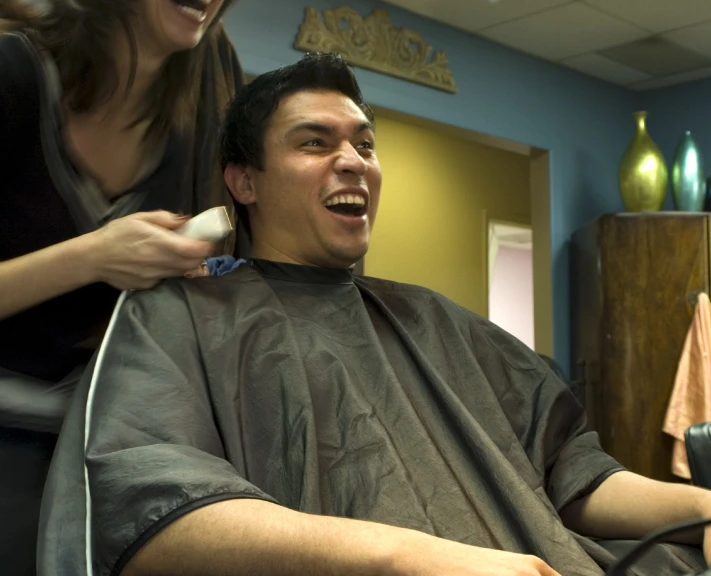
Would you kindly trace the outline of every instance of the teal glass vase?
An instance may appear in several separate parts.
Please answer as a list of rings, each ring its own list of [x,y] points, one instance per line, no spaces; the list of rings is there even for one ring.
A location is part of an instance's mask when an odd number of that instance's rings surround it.
[[[692,212],[703,212],[706,193],[706,186],[703,160],[700,150],[690,132],[687,131],[678,146],[675,155],[672,170],[672,189],[675,208],[679,211]]]

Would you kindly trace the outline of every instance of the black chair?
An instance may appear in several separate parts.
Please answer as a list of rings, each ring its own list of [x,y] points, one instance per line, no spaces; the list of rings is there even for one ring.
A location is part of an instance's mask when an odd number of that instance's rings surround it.
[[[711,489],[711,422],[692,425],[685,433],[685,444],[691,475],[691,480],[694,485],[708,489]]]

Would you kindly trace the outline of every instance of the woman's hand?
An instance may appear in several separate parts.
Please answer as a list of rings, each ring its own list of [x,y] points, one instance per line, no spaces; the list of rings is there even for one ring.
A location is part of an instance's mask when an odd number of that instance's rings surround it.
[[[185,273],[185,278],[193,278],[206,277],[211,275],[207,265],[204,261],[198,268],[192,270]]]
[[[187,222],[188,218],[163,211],[154,211],[134,214],[111,222],[97,231],[90,234],[91,240],[87,248],[90,252],[88,256],[95,281],[103,281],[121,290],[132,289],[147,289],[156,285],[160,280],[170,277],[181,277],[200,268],[202,262],[214,251],[214,246],[209,242],[185,238],[174,231]]]

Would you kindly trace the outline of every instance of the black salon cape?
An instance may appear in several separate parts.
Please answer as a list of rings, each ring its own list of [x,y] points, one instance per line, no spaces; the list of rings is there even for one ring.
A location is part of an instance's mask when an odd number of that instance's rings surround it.
[[[370,520],[414,529],[469,544],[537,555],[565,576],[598,574],[615,558],[600,545],[569,532],[557,514],[567,504],[591,491],[622,467],[600,449],[596,434],[584,431],[584,413],[572,394],[534,353],[499,328],[430,290],[374,279],[353,278],[350,272],[255,261],[225,277],[165,282],[156,290],[132,294],[119,312],[114,329],[108,334],[103,358],[84,378],[64,427],[45,493],[39,552],[39,573],[43,576],[86,576],[86,507],[83,448],[87,391],[93,375],[94,396],[86,461],[90,487],[93,566],[95,575],[117,574],[148,539],[177,518],[207,504],[234,498],[262,499],[304,512]],[[690,548],[657,547],[650,576],[687,573],[689,564],[701,569]]]

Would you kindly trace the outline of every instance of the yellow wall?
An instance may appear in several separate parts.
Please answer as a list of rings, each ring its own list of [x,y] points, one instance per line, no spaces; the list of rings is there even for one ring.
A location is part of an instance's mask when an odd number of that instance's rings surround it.
[[[445,295],[467,308],[482,315],[487,315],[487,247],[488,219],[531,225],[529,157],[501,150],[440,133],[432,129],[403,122],[380,114],[377,119],[377,152],[383,168],[384,181],[379,210],[370,249],[364,260],[365,274],[428,287]]]

